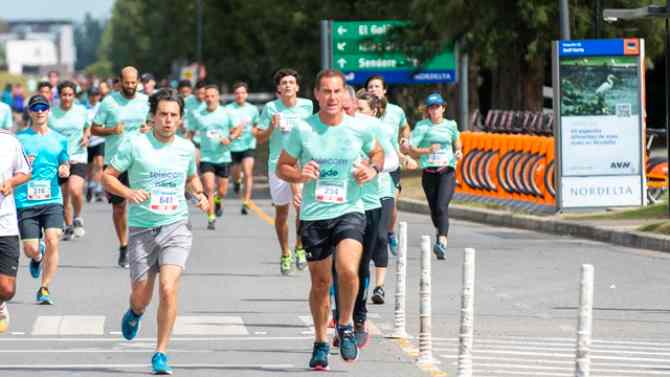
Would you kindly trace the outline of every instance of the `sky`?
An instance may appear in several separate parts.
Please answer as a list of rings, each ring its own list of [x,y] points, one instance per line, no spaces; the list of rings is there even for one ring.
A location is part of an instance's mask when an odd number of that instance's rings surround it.
[[[0,13],[0,18],[5,20],[24,19],[49,20],[52,19],[67,19],[77,22],[83,20],[86,13],[89,12],[95,18],[102,18],[106,19],[110,17],[114,0],[38,0],[22,1],[0,0],[0,6],[2,10]]]

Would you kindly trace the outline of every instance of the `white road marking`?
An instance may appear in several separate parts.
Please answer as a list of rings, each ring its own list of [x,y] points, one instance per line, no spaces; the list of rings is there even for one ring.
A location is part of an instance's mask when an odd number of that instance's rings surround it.
[[[104,330],[105,316],[69,316],[38,316],[33,326],[32,335],[38,335],[104,335]]]
[[[608,358],[594,357],[592,361],[601,360],[614,360],[624,362],[626,364],[614,363],[593,363],[593,365],[597,365],[597,367],[622,367],[633,368],[650,369],[663,368],[670,369],[670,364],[653,364],[656,363],[668,363],[668,359],[655,359],[633,358]],[[554,360],[542,359],[516,358],[504,357],[482,356],[474,355],[472,359],[477,360],[510,361],[519,362],[528,364],[532,363],[539,364],[552,364],[569,366],[570,367],[574,366],[574,360]],[[458,360],[458,355],[453,354],[451,355],[440,355],[441,358]],[[652,364],[632,364],[628,361],[644,361]]]
[[[249,335],[241,317],[219,316],[178,316],[175,324],[173,333],[177,335]]]
[[[0,369],[44,369],[48,370],[53,369],[79,369],[102,368],[112,369],[115,368],[140,369],[145,369],[149,367],[147,364],[34,364],[28,365],[12,364],[0,365]],[[294,364],[207,364],[170,364],[174,368],[182,368],[186,369],[191,368],[230,369],[258,368],[265,369],[289,369],[294,368]]]
[[[224,336],[220,337],[173,337],[169,340],[172,342],[185,341],[191,342],[196,341],[210,341],[214,342],[218,341],[222,342],[231,341],[247,341],[270,340],[301,340],[312,339],[309,337],[304,336],[270,337],[253,337],[255,336],[241,337]],[[39,337],[13,338],[0,337],[0,343],[7,342],[47,342],[51,343],[66,342],[125,342],[124,340],[115,337],[93,338],[69,338],[47,337],[49,338]],[[134,341],[144,341],[155,342],[156,338],[135,338]]]

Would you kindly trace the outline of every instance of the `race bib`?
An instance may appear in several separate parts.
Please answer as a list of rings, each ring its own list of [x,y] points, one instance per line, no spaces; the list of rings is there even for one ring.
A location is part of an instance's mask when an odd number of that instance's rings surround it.
[[[289,133],[291,130],[293,126],[295,120],[298,118],[291,114],[288,114],[280,113],[280,117],[279,126],[280,130],[285,133]]]
[[[27,190],[28,194],[28,200],[34,201],[41,200],[46,200],[51,199],[51,181],[45,180],[32,180],[28,182],[28,186]]]
[[[220,141],[221,137],[221,132],[217,130],[208,130],[206,133],[206,134],[208,138],[213,140]]]
[[[159,189],[151,192],[150,203],[150,209],[155,212],[162,214],[168,215],[176,213],[179,208],[179,201],[178,194],[173,190],[163,190]]]
[[[339,181],[319,180],[316,184],[315,197],[318,202],[341,204],[345,203],[347,200],[347,181]]]
[[[448,165],[449,161],[449,157],[447,151],[445,150],[439,150],[439,151],[432,153],[428,155],[428,163],[429,165],[438,166],[444,166]]]

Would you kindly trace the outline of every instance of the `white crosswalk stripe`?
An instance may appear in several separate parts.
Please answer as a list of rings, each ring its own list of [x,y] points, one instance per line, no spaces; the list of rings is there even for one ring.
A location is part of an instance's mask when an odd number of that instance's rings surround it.
[[[75,315],[58,315],[54,316],[38,316],[34,321],[30,331],[22,331],[30,329],[18,329],[10,334],[20,336],[28,334],[34,336],[56,336],[121,335],[118,330],[119,318],[111,318],[110,324],[113,328],[105,329],[107,317],[98,315],[87,316]],[[178,336],[241,336],[253,334],[258,335],[273,335],[272,326],[264,330],[262,325],[254,325],[252,332],[248,329],[243,318],[238,316],[177,316],[174,328],[173,335]],[[311,335],[315,333],[312,324],[312,319],[310,315],[298,315],[295,320],[305,327],[298,328],[299,335]],[[372,336],[382,336],[382,331],[369,319],[368,324],[368,330]],[[333,329],[329,329],[329,333],[333,333]]]
[[[574,376],[575,340],[568,338],[514,337],[500,337],[498,338],[476,338],[473,350],[473,360],[474,374],[480,377],[507,376],[528,376],[567,377]],[[670,343],[661,341],[600,339],[594,339],[592,343],[592,357],[591,376],[596,377],[670,376]],[[433,351],[436,356],[451,363],[457,363],[458,338],[433,338]]]
[[[104,335],[105,316],[81,316],[73,315],[71,316],[39,316],[34,323],[32,331],[32,335]]]

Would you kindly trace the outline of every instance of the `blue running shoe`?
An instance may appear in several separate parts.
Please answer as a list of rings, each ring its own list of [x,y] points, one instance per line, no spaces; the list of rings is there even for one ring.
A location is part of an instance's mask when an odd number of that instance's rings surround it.
[[[129,308],[122,318],[122,331],[123,337],[127,340],[131,340],[138,334],[140,322],[142,315],[137,315]]]
[[[37,292],[36,297],[37,303],[40,305],[53,305],[53,301],[50,298],[49,291],[47,287],[40,287]]]
[[[323,371],[328,370],[328,362],[329,348],[328,343],[324,342],[315,342],[314,344],[312,356],[309,363],[309,367],[314,370],[319,371]]]
[[[41,238],[39,241],[39,251],[42,257],[42,259],[38,262],[31,258],[29,265],[29,270],[32,277],[36,279],[39,278],[41,269],[41,264],[45,254],[46,250],[46,246],[43,240]]]
[[[398,245],[398,241],[396,235],[392,232],[387,234],[389,250],[393,256],[397,256]]]
[[[350,363],[356,361],[359,355],[358,342],[352,325],[342,326],[338,325],[337,331],[340,344],[339,346],[340,350],[340,354],[343,360]]]
[[[433,251],[438,260],[442,260],[446,259],[447,246],[443,244],[440,242],[436,242],[433,247]]]
[[[152,358],[152,368],[153,374],[158,375],[172,375],[172,368],[168,364],[167,357],[164,353],[160,352],[156,352]]]

